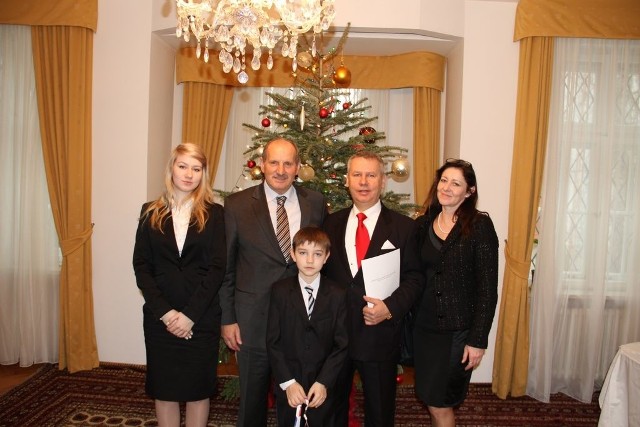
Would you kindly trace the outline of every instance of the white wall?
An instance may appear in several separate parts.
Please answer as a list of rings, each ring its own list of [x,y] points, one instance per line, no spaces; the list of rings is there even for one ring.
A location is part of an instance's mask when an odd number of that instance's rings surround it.
[[[149,141],[149,127],[151,31],[151,1],[108,0],[98,2],[98,27],[94,40],[93,119],[93,200],[92,207],[94,227],[93,240],[93,281],[95,318],[99,357],[101,361],[145,363],[141,306],[143,302],[135,283],[132,267],[132,251],[138,216],[142,202],[148,199],[147,180]]]
[[[174,2],[169,0],[111,0],[99,2],[99,22],[94,44],[93,151],[93,214],[95,225],[93,238],[94,300],[99,356],[102,362],[145,363],[141,308],[143,301],[136,287],[131,262],[136,222],[141,203],[156,196],[155,177],[163,167],[168,144],[175,144],[179,140],[181,88],[169,89],[166,50],[150,32],[175,26]],[[391,9],[387,0],[337,0],[336,26],[350,22],[356,27],[408,28],[425,33],[437,33],[465,39],[451,53],[448,65],[444,126],[445,156],[459,156],[472,162],[478,175],[481,208],[491,213],[502,245],[506,236],[518,59],[518,47],[512,40],[516,2],[481,0],[408,0]],[[490,382],[494,340],[492,335],[484,362],[474,374],[473,382]],[[173,125],[167,125],[168,107],[161,106],[164,97],[167,105],[173,104]],[[502,278],[504,258],[501,245],[500,272]],[[362,13],[362,4],[367,5],[367,14]]]
[[[512,41],[516,4],[507,2],[467,0],[466,7],[463,78],[459,157],[471,162],[477,174],[479,198],[479,209],[489,212],[496,228],[500,244],[500,255],[499,282],[501,286],[504,268],[504,242],[507,236],[509,198],[518,68],[518,44]],[[487,351],[481,366],[475,371],[472,380],[476,382],[490,382],[494,355],[495,333],[498,321],[496,313]]]

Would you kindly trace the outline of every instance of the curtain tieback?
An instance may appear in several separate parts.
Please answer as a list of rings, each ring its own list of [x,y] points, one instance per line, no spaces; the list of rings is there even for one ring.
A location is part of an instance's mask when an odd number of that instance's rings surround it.
[[[523,262],[516,259],[512,256],[510,248],[508,241],[505,240],[505,251],[506,265],[509,270],[518,277],[524,280],[528,280],[529,276],[529,271],[531,267],[531,261],[529,260]]]
[[[81,233],[77,235],[67,239],[60,241],[60,245],[63,257],[67,256],[74,252],[81,247],[88,241],[92,234],[92,230],[94,224],[92,223],[89,228],[85,230]]]

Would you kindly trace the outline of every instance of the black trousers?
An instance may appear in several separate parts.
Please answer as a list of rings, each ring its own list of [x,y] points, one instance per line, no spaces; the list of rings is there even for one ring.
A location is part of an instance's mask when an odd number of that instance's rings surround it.
[[[242,427],[263,427],[267,425],[268,397],[269,387],[271,386],[270,367],[266,349],[250,347],[243,345],[237,355],[240,385],[240,403],[237,426]]]
[[[336,390],[343,393],[336,403],[336,418],[335,425],[346,426],[348,422],[349,397],[353,384],[354,372],[358,371],[362,385],[364,397],[364,410],[365,418],[364,427],[394,427],[395,412],[397,365],[396,361],[378,361],[374,362],[351,360],[344,365]]]

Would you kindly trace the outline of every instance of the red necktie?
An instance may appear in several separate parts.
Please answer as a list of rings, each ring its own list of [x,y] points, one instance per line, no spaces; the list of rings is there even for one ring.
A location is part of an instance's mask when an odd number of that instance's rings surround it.
[[[362,259],[365,257],[370,241],[370,237],[368,231],[363,222],[366,217],[365,213],[357,213],[358,223],[356,233],[356,252],[357,262],[358,268],[360,268]]]

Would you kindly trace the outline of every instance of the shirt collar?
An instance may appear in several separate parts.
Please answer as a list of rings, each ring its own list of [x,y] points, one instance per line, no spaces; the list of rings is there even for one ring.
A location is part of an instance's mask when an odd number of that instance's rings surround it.
[[[265,182],[263,188],[264,186],[265,195],[267,199],[267,201],[275,201],[277,197],[281,196],[285,196],[288,198],[285,200],[291,200],[293,195],[295,195],[295,190],[293,185],[283,194],[279,194],[269,187],[269,185]]]

